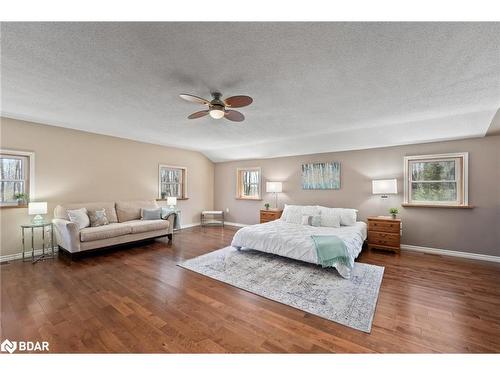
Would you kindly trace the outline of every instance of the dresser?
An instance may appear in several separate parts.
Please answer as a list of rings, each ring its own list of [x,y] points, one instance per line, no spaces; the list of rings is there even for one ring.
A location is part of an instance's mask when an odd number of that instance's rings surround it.
[[[263,223],[279,219],[281,217],[283,210],[276,209],[273,209],[269,210],[260,210],[260,223]]]
[[[387,250],[399,253],[400,249],[401,225],[401,219],[398,218],[394,219],[388,216],[378,216],[374,217],[368,217],[368,251],[373,248]]]

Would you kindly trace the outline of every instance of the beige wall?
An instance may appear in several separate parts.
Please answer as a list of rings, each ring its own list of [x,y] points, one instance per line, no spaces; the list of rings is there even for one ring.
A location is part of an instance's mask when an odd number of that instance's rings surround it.
[[[263,184],[267,180],[284,181],[284,193],[280,194],[280,203],[309,204],[316,204],[334,207],[358,208],[360,220],[365,220],[367,216],[387,214],[388,207],[399,207],[403,199],[403,156],[414,155],[469,151],[469,200],[475,209],[427,208],[399,208],[403,222],[403,234],[402,243],[420,246],[500,256],[500,136],[490,136],[484,138],[365,150],[235,162],[220,163],[215,165],[215,209],[229,209],[227,221],[248,224],[258,223],[259,217],[259,209],[267,202],[273,204],[273,194],[264,193],[262,201],[244,201],[235,199],[235,171],[237,167],[261,166],[263,175]],[[302,162],[315,162],[318,161],[341,161],[341,190],[310,191],[301,189],[300,167]],[[386,200],[371,194],[371,179],[397,178],[399,194]]]
[[[187,187],[189,199],[185,201],[179,201],[178,207],[182,210],[182,224],[198,223],[200,210],[213,208],[214,164],[203,155],[197,152],[165,147],[112,137],[4,118],[1,118],[1,148],[35,152],[36,201],[48,201],[50,214],[57,203],[65,202],[106,201],[137,199],[155,199],[158,194],[158,163],[187,167],[188,175]],[[21,245],[19,224],[30,221],[26,208],[0,209],[1,227],[0,255],[7,255],[20,252]]]

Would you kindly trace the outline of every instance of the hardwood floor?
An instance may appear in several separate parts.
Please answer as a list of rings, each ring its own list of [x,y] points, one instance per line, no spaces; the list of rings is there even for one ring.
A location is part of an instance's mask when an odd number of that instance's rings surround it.
[[[400,255],[382,252],[364,250],[358,261],[386,266],[371,334],[367,334],[255,295],[176,266],[178,262],[229,245],[236,228],[205,228],[195,227],[177,232],[171,245],[164,240],[89,257],[72,262],[64,258],[32,264],[17,261],[1,265],[1,340],[49,340],[51,352],[352,352],[360,353],[391,352],[500,352],[500,264],[482,262],[402,251]]]

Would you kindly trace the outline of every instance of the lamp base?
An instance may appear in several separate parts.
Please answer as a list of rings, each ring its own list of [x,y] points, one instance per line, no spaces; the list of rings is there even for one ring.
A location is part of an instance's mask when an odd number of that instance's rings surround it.
[[[44,220],[43,216],[38,214],[39,215],[35,215],[32,221],[33,224],[41,224],[45,221]]]

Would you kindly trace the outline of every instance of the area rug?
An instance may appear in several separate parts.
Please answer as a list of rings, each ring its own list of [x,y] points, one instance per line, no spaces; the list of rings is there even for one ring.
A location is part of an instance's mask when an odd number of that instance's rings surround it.
[[[239,251],[232,247],[226,247],[183,262],[179,266],[267,298],[364,332],[370,332],[384,270],[383,267],[356,262],[350,279],[343,279],[334,268],[323,268],[319,266],[253,250],[243,250]]]

